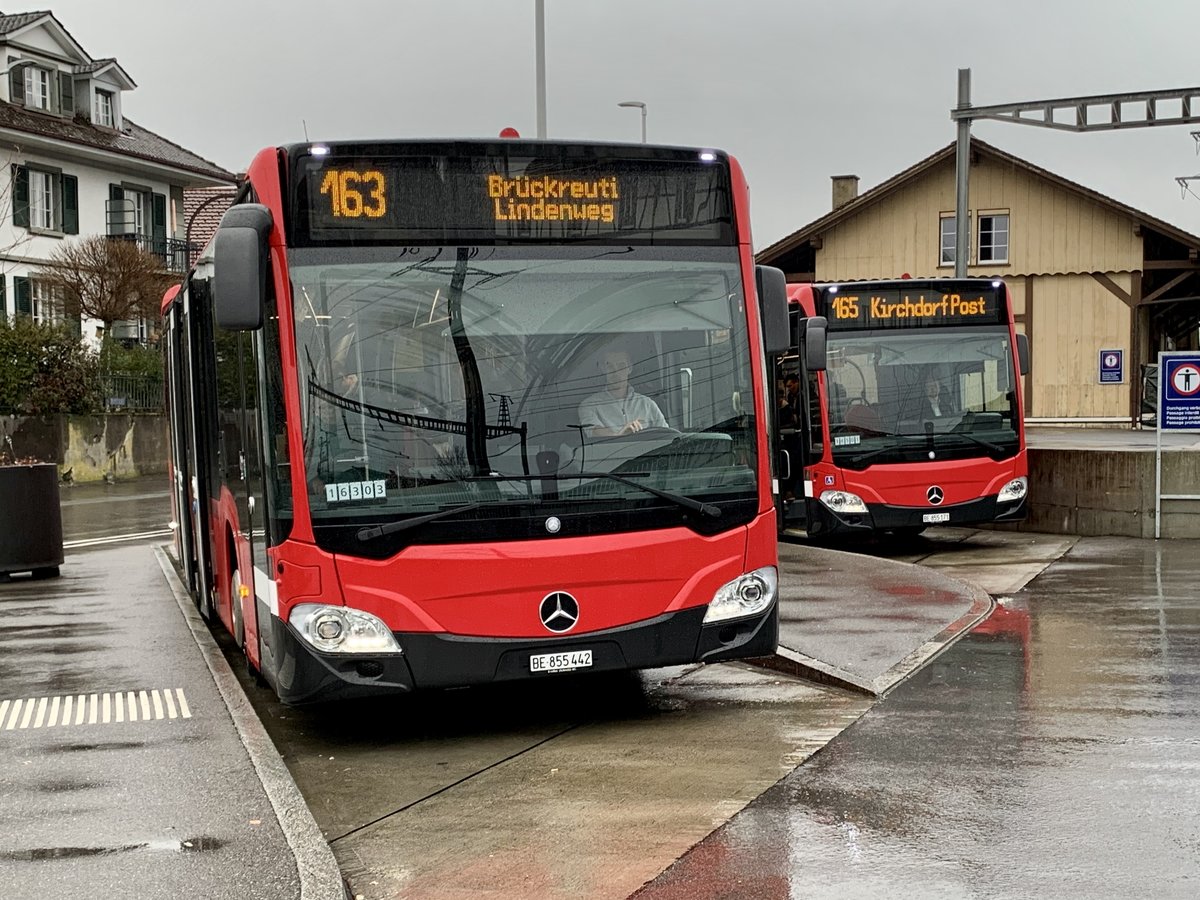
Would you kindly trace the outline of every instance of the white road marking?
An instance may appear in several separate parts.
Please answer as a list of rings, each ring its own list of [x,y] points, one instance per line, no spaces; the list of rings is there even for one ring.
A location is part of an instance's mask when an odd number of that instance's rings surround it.
[[[153,688],[148,690],[48,696],[0,700],[0,729],[5,731],[89,725],[110,725],[116,723],[184,718],[192,718],[192,712],[182,688]]]
[[[63,548],[67,550],[94,546],[98,546],[136,540],[146,540],[170,535],[174,533],[169,529],[164,530],[120,535],[90,539],[83,539],[71,541],[64,541]]]

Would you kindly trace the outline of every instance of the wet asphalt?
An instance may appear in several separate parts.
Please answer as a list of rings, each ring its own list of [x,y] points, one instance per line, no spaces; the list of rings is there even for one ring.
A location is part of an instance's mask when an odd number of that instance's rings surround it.
[[[808,761],[702,842],[635,896],[639,898],[1110,897],[1195,898],[1200,887],[1200,544],[1086,537],[1023,591],[1000,604],[993,616],[914,675]]]

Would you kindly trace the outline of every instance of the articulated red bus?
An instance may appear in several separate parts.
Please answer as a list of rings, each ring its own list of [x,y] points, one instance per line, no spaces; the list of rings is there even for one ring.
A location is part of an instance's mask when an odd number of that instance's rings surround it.
[[[788,344],[787,291],[781,271],[753,266],[745,179],[737,163],[724,153],[696,149],[511,140],[302,144],[263,150],[251,163],[243,189],[184,286],[164,299],[179,555],[200,611],[219,617],[281,698],[290,703],[541,676],[553,672],[636,668],[769,655],[777,640],[776,530],[765,357]]]
[[[1003,281],[988,279],[903,280],[788,286],[793,320],[823,315],[827,320],[826,371],[806,373],[802,345],[778,358],[778,378],[798,375],[798,394],[789,405],[793,428],[781,428],[781,443],[789,458],[792,477],[781,494],[782,528],[821,537],[880,532],[913,535],[934,524],[962,525],[1019,520],[1024,517],[1028,478],[1019,374],[1028,370],[1026,336],[1015,333],[1009,292]]]

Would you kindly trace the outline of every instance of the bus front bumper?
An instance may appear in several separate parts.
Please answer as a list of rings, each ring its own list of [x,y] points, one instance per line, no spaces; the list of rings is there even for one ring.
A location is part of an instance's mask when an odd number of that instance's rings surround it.
[[[292,706],[431,688],[441,688],[548,677],[561,673],[532,673],[531,656],[591,650],[592,665],[572,672],[603,672],[770,656],[776,652],[778,640],[778,605],[774,605],[756,617],[703,624],[706,606],[685,609],[615,629],[559,638],[491,638],[432,633],[399,632],[394,635],[403,653],[374,656],[318,653],[289,627],[275,618],[277,645],[282,652],[278,669],[268,677],[282,701]]]
[[[913,531],[934,525],[953,526],[966,526],[1021,521],[1027,516],[1026,498],[999,504],[994,495],[965,503],[935,507],[903,507],[884,504],[867,504],[867,512],[858,514],[836,513],[815,499],[808,502],[808,533],[813,536],[846,536],[854,534],[864,535],[884,531]],[[930,515],[946,516],[938,521],[927,521]]]

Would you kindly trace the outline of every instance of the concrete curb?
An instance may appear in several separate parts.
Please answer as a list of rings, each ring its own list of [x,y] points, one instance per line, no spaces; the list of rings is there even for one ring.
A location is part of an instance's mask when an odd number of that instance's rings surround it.
[[[186,591],[169,557],[161,546],[155,546],[154,552],[172,594],[211,673],[276,816],[296,863],[300,884],[300,900],[346,900],[349,894],[331,849],[322,834],[304,799],[220,650],[213,642],[207,626]]]
[[[995,605],[991,596],[981,588],[967,581],[915,563],[889,559],[889,565],[907,566],[933,572],[940,578],[959,586],[971,599],[971,605],[966,611],[931,638],[923,642],[876,678],[869,679],[832,664],[814,658],[794,649],[779,645],[774,656],[748,660],[753,664],[824,685],[875,698],[881,698],[990,615]],[[821,555],[862,558],[851,551],[812,547],[808,548]]]
[[[877,697],[882,697],[908,678],[924,665],[940,654],[991,614],[995,606],[995,602],[990,595],[971,583],[942,573],[948,579],[964,586],[972,596],[972,604],[968,611],[948,625],[935,636],[918,647],[872,682],[873,691]]]

